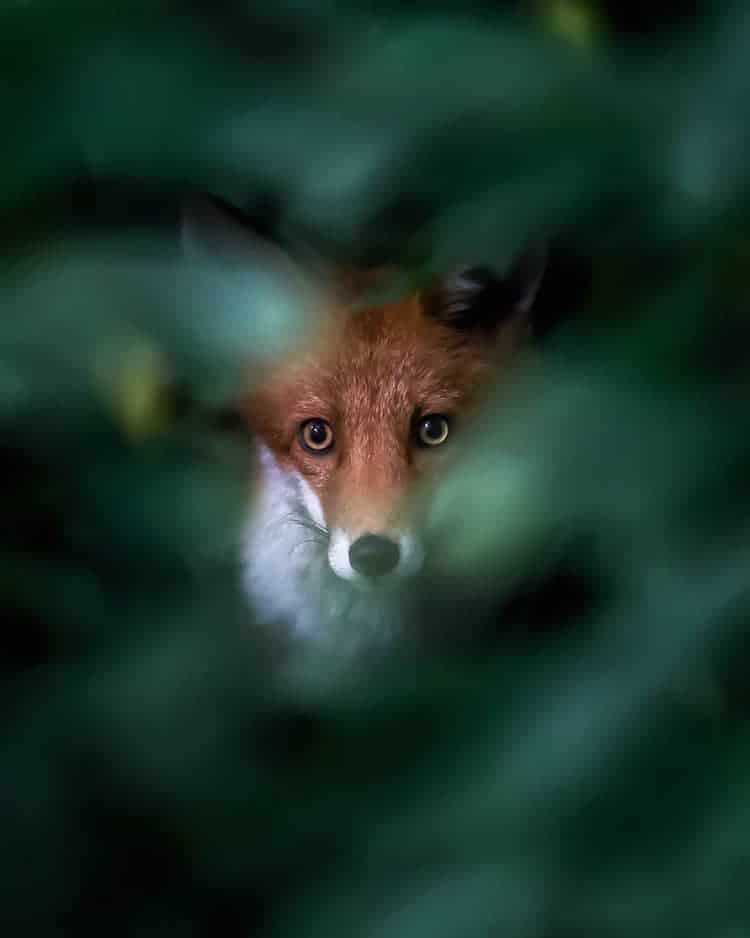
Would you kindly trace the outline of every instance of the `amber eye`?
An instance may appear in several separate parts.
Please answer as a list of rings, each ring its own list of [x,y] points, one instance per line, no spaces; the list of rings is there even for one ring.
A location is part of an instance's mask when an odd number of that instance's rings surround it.
[[[334,436],[333,431],[328,422],[320,418],[314,418],[304,422],[300,427],[299,436],[301,444],[306,450],[318,454],[328,451],[332,447],[334,440]]]
[[[430,414],[421,418],[417,425],[417,434],[418,442],[423,446],[434,447],[445,443],[449,435],[450,429],[448,420],[445,416],[438,414]]]

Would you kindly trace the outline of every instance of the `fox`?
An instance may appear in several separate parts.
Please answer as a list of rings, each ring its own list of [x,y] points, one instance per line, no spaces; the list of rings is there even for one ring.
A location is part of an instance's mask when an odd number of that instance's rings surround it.
[[[333,639],[339,647],[390,641],[403,625],[409,590],[430,561],[423,536],[429,524],[429,505],[415,495],[436,486],[472,415],[492,385],[512,367],[531,335],[531,313],[545,270],[546,248],[537,241],[526,246],[503,276],[486,265],[464,267],[399,297],[362,303],[356,284],[377,282],[377,270],[331,277],[332,288],[323,290],[319,318],[306,342],[254,371],[253,380],[238,407],[253,440],[254,481],[240,540],[241,585],[259,622],[309,640]],[[244,251],[258,263],[258,237],[218,202],[202,200],[187,206],[182,220],[184,244],[217,244],[240,263]],[[293,261],[276,250],[267,260],[283,276],[298,276]]]

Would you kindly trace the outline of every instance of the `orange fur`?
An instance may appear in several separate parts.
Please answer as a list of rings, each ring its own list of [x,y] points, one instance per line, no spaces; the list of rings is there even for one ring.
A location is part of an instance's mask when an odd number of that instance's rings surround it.
[[[258,486],[242,540],[242,583],[259,620],[290,627],[296,634],[345,642],[344,633],[354,641],[387,638],[403,619],[406,582],[424,561],[423,517],[413,517],[411,493],[444,462],[460,441],[462,424],[493,376],[503,376],[528,331],[528,313],[541,279],[544,252],[538,247],[528,249],[502,278],[484,266],[466,268],[418,293],[363,308],[362,291],[381,290],[388,269],[340,271],[331,281],[324,317],[314,324],[314,338],[284,359],[253,373],[244,413],[257,442]],[[276,247],[260,242],[217,200],[198,196],[185,204],[180,237],[186,257],[206,271],[233,276],[246,264],[299,289],[307,302],[311,300],[308,280]],[[305,421],[318,420],[316,433],[334,439],[331,448],[312,453],[303,446]],[[446,427],[449,435],[430,446]]]
[[[301,473],[320,499],[328,525],[342,527],[353,538],[365,532],[386,533],[400,528],[408,492],[441,461],[442,450],[450,451],[455,440],[436,450],[415,447],[412,431],[415,414],[443,413],[453,419],[452,437],[486,383],[488,366],[495,372],[507,366],[525,335],[525,321],[512,321],[499,330],[494,342],[483,335],[462,333],[427,316],[423,297],[417,293],[399,301],[362,310],[334,309],[318,341],[262,375],[245,411],[251,428],[268,447],[281,467]],[[298,438],[298,428],[306,419],[323,418],[333,426],[337,441],[329,454],[306,453]]]

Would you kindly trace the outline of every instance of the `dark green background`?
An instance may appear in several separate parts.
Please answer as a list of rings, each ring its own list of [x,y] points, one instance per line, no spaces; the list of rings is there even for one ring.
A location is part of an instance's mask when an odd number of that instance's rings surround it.
[[[100,3],[30,0],[0,7],[0,236],[3,246],[0,280],[0,612],[2,616],[0,775],[0,875],[4,934],[151,935],[581,938],[747,935],[750,927],[746,626],[750,569],[747,317],[750,16],[745,4],[544,3],[166,2]],[[552,254],[535,321],[540,354],[517,396],[488,409],[445,488],[441,566],[414,589],[413,629],[389,651],[341,662],[332,650],[291,652],[255,624],[237,588],[235,543],[250,472],[249,443],[226,415],[246,353],[264,354],[297,323],[283,293],[269,314],[246,272],[247,316],[216,285],[198,289],[178,259],[176,225],[182,197],[206,189],[232,202],[260,232],[299,256],[397,265],[402,280],[416,285],[458,263],[504,263],[529,234],[549,233]]]

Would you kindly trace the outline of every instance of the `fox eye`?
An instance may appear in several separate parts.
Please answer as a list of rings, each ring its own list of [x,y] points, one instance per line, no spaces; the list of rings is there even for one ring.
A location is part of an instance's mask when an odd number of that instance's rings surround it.
[[[333,446],[334,438],[333,430],[328,422],[320,418],[314,418],[306,421],[300,426],[299,435],[300,442],[304,449],[310,452],[318,454],[328,451]]]
[[[449,435],[450,429],[448,418],[443,415],[437,414],[428,414],[420,419],[417,425],[417,438],[420,445],[427,447],[433,447],[441,445],[446,441]]]

